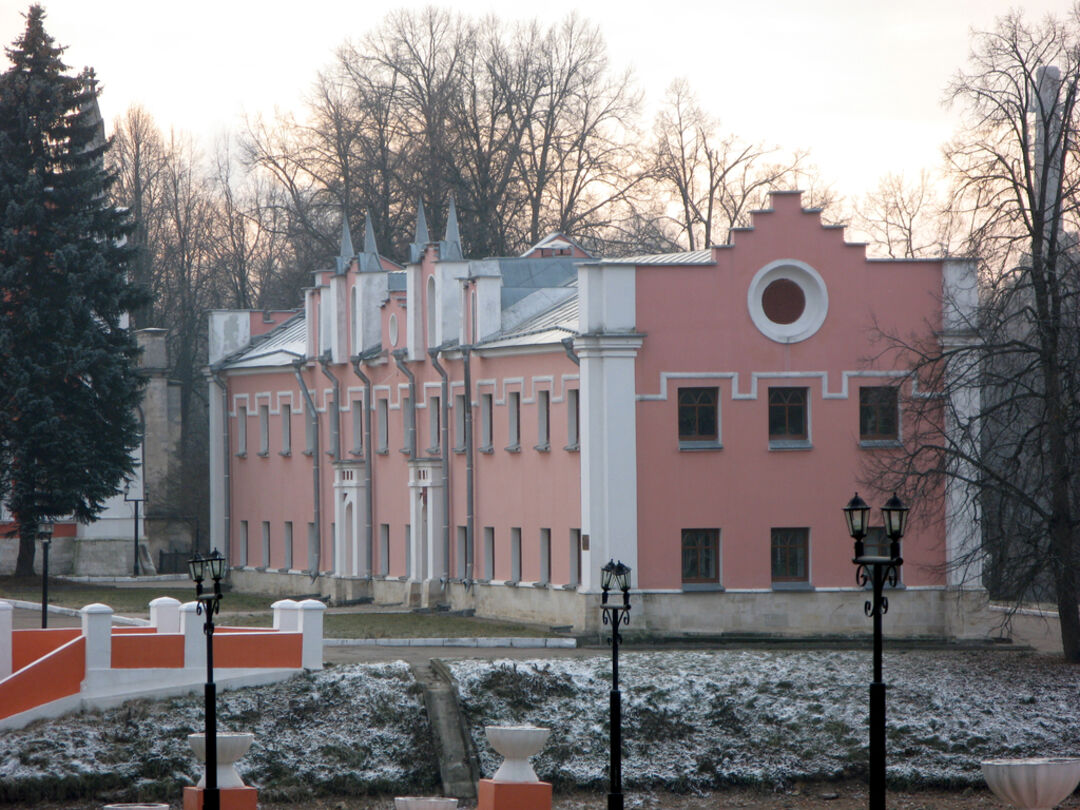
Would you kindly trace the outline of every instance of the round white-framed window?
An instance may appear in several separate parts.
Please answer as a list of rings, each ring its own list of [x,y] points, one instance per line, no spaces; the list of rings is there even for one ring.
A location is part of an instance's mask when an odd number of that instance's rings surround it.
[[[747,295],[749,313],[754,324],[763,335],[779,343],[796,343],[807,339],[816,333],[824,323],[828,309],[828,292],[822,277],[814,268],[804,262],[793,259],[780,259],[767,264],[756,272],[750,283]]]
[[[396,314],[391,314],[388,323],[388,336],[391,347],[396,347],[398,340],[398,323]]]

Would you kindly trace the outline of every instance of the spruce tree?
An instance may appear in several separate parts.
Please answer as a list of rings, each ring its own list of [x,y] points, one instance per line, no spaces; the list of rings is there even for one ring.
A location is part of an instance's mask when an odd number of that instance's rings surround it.
[[[61,59],[63,51],[45,31],[43,7],[34,4],[25,15],[26,31],[5,51],[12,66],[0,76],[0,496],[18,524],[19,544],[16,575],[32,575],[38,520],[72,515],[79,521],[90,521],[133,469],[132,450],[140,443],[137,411],[142,385],[136,366],[138,349],[125,314],[143,301],[143,296],[128,280],[125,272],[133,254],[125,239],[132,227],[129,213],[109,205],[106,192],[113,178],[106,172],[103,156],[108,147],[97,105],[98,88],[91,69],[73,75]]]

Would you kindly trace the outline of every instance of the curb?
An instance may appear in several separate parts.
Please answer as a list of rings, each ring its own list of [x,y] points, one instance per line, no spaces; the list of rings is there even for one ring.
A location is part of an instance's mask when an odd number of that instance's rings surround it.
[[[439,647],[462,648],[524,648],[539,649],[543,648],[572,649],[577,648],[577,641],[573,638],[503,637],[453,637],[449,638],[380,638],[346,639],[328,638],[323,641],[324,647]]]
[[[112,620],[114,624],[133,626],[150,626],[150,622],[145,619],[129,617],[114,614]],[[41,604],[22,600],[17,600],[4,598],[0,600],[6,602],[15,608],[31,610],[41,612]],[[52,605],[48,605],[47,612],[72,617],[81,617],[81,610]]]

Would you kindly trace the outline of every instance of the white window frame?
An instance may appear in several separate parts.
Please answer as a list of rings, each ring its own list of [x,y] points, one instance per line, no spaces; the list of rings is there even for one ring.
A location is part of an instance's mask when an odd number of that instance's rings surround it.
[[[281,409],[282,431],[281,435],[282,439],[282,448],[279,455],[286,456],[291,455],[291,432],[292,410],[291,404],[282,404]]]
[[[510,531],[511,570],[510,581],[516,583],[520,582],[522,578],[522,536],[520,527],[512,527]]]
[[[293,542],[293,521],[285,521],[283,533],[284,543],[284,556],[285,554],[284,566],[285,570],[292,570],[294,565]]]
[[[246,457],[247,453],[247,408],[245,405],[237,406],[237,451],[236,455],[239,457]]]
[[[491,453],[493,449],[493,394],[489,393],[483,393],[480,395],[481,427],[481,439],[479,448],[480,452]]]
[[[509,443],[505,449],[510,452],[520,452],[520,442],[521,438],[520,423],[520,402],[521,396],[519,391],[512,391],[507,394],[508,426],[508,437]]]
[[[550,528],[540,528],[540,576],[539,583],[545,585],[549,584],[551,580],[551,532]]]
[[[483,531],[484,533],[484,564],[485,580],[490,581],[494,579],[495,567],[495,532],[494,527],[486,526]]]
[[[534,449],[542,452],[546,452],[550,450],[550,392],[547,390],[539,390],[536,395],[537,409],[537,433],[538,439]]]
[[[259,456],[264,457],[269,456],[269,403],[258,405],[259,435],[259,440],[260,444],[258,454]]]
[[[466,405],[466,398],[464,394],[458,394],[454,396],[453,405],[455,421],[455,444],[454,448],[455,452],[464,452],[465,448],[465,439]]]
[[[580,391],[576,388],[566,389],[567,423],[567,444],[564,449],[577,452],[580,448]]]

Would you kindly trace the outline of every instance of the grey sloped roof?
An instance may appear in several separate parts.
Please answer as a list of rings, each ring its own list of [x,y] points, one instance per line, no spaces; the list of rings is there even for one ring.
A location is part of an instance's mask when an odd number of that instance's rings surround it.
[[[250,345],[223,361],[222,367],[228,369],[236,369],[291,365],[294,360],[304,357],[306,346],[306,320],[303,312],[299,312],[278,326],[263,335],[256,337]]]
[[[564,294],[557,297],[552,304],[518,323],[515,327],[507,329],[481,342],[477,348],[500,348],[555,344],[578,333],[578,299],[576,283],[563,288]]]
[[[606,259],[599,262],[606,264],[668,265],[708,265],[713,263],[711,249],[661,254],[650,254],[614,259]]]
[[[407,288],[407,275],[404,271],[388,272],[388,292],[404,292]]]
[[[577,266],[582,259],[561,258],[500,258],[496,260],[502,277],[501,304],[504,311],[510,309],[522,299],[543,288],[565,287],[577,278]]]

